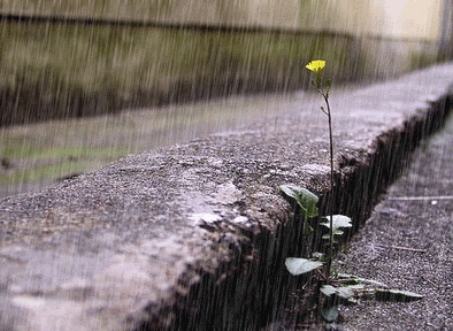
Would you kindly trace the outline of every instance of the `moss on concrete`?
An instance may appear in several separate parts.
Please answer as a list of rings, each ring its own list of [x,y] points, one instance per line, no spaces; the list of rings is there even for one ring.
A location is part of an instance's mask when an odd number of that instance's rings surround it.
[[[3,109],[0,118],[1,125],[67,117],[95,115],[125,108],[179,102],[213,96],[222,96],[237,93],[300,88],[308,83],[308,76],[303,68],[306,62],[314,57],[323,57],[332,64],[330,68],[338,79],[349,78],[351,64],[350,57],[351,41],[347,38],[265,32],[258,33],[238,32],[182,30],[130,27],[85,26],[54,24],[21,24],[10,22],[0,22],[0,105]]]
[[[32,185],[52,183],[57,179],[75,173],[98,169],[118,158],[130,154],[134,154],[189,140],[216,132],[227,130],[234,130],[248,122],[273,114],[288,108],[294,101],[290,95],[282,94],[274,94],[267,96],[263,95],[240,97],[152,108],[144,111],[130,110],[117,115],[99,116],[95,118],[75,119],[60,121],[55,120],[42,123],[0,129],[0,198],[2,195],[2,189],[17,185],[20,192],[24,183]]]
[[[174,7],[175,1],[161,0],[136,0],[132,1],[112,0],[98,0],[94,1],[90,0],[65,1],[45,0],[4,0],[0,2],[0,11],[10,13],[20,13],[24,15],[57,15],[87,17],[111,18],[136,19],[151,19],[160,17],[166,14]]]
[[[406,70],[416,68],[426,63],[425,57],[400,56],[401,51],[396,49],[399,44],[393,40],[389,49],[384,42],[361,42],[351,36],[328,33],[291,33],[264,31],[189,30],[146,27],[83,25],[2,21],[0,28],[0,126],[46,120],[52,118],[82,117],[118,111],[125,108],[158,105],[242,93],[290,90],[309,86],[309,74],[304,68],[306,63],[315,58],[322,58],[328,61],[328,74],[335,82],[373,77],[388,77]]]
[[[444,55],[432,52],[424,51],[415,51],[411,53],[409,62],[410,62],[411,71],[412,70],[414,70],[432,65],[436,63],[441,62],[446,60],[446,57]]]

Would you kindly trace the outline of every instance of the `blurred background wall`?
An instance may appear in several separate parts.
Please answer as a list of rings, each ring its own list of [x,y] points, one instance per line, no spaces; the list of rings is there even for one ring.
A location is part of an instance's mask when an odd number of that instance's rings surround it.
[[[59,118],[90,116],[135,107],[142,107],[243,93],[293,90],[308,86],[310,76],[303,66],[315,57],[328,60],[328,74],[337,82],[362,82],[384,79],[446,59],[452,52],[452,0],[446,0],[160,0],[136,0],[132,1],[110,0],[0,0],[0,126]]]

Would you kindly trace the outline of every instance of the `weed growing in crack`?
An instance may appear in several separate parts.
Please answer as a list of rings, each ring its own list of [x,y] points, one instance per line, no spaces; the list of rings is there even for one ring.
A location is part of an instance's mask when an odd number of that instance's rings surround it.
[[[314,272],[318,299],[318,316],[329,322],[335,322],[339,315],[339,304],[355,304],[359,300],[368,300],[373,299],[377,301],[407,302],[419,300],[424,296],[415,293],[390,289],[385,284],[371,279],[367,279],[347,274],[332,272],[332,261],[335,257],[338,242],[335,237],[343,235],[343,228],[352,227],[352,220],[346,215],[334,215],[334,199],[330,199],[329,210],[329,215],[321,218],[326,221],[319,224],[328,229],[328,233],[321,237],[327,244],[327,256],[318,252],[307,252],[307,258],[295,257],[286,257],[285,266],[292,275],[299,275]],[[314,73],[315,77],[312,81],[313,86],[323,99],[325,106],[320,107],[321,111],[327,116],[328,122],[330,154],[330,191],[333,197],[336,193],[334,186],[334,150],[333,146],[331,109],[329,101],[329,95],[332,83],[328,78],[324,87],[323,72],[326,64],[325,60],[314,60],[307,64],[306,68]],[[307,239],[314,231],[308,220],[318,217],[318,210],[317,205],[318,197],[307,189],[293,185],[283,185],[279,188],[288,197],[295,200],[301,211],[303,238]]]

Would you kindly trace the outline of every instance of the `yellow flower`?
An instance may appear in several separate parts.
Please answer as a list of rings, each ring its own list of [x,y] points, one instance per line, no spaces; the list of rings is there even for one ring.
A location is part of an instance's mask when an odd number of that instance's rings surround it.
[[[322,72],[326,64],[326,61],[322,60],[314,60],[312,61],[306,65],[306,68],[311,71],[317,74]]]

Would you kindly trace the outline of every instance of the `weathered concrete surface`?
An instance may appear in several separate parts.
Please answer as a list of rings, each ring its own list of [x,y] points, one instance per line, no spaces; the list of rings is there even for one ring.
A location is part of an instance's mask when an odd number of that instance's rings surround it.
[[[165,330],[253,330],[272,319],[295,284],[282,265],[285,256],[298,254],[298,224],[292,218],[292,207],[279,193],[278,186],[288,182],[307,187],[322,196],[321,209],[328,199],[328,140],[325,117],[318,109],[320,102],[310,101],[275,118],[258,121],[242,131],[215,135],[183,145],[145,154],[129,156],[99,171],[89,173],[38,193],[15,196],[0,201],[0,330]],[[453,81],[453,65],[448,64],[407,75],[397,80],[332,97],[336,150],[337,210],[353,217],[357,227],[368,216],[378,194],[398,172],[417,140],[440,124],[449,105],[450,86]]]
[[[423,295],[423,300],[411,303],[362,302],[357,305],[341,308],[344,330],[377,331],[421,330],[428,331],[453,330],[453,317],[451,313],[453,306],[453,180],[453,149],[453,118],[450,114],[444,127],[417,148],[408,167],[397,181],[390,186],[383,200],[376,207],[359,234],[348,243],[347,253],[339,255],[337,259],[337,270],[382,282],[393,288],[410,291]]]

